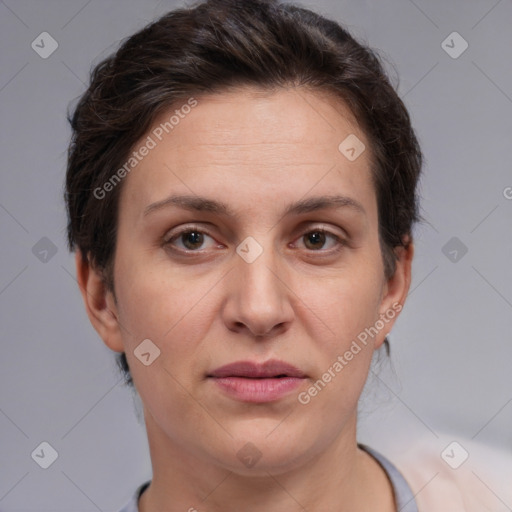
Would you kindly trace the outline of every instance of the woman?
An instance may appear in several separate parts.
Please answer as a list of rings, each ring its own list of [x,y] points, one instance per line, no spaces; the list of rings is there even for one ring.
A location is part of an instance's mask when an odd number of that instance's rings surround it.
[[[416,189],[421,167],[421,153],[405,107],[390,84],[376,56],[335,23],[299,7],[261,0],[244,1],[210,0],[190,9],[175,10],[128,39],[116,54],[99,64],[71,119],[73,138],[69,153],[67,177],[68,232],[70,247],[75,250],[78,279],[89,318],[107,346],[120,354],[121,365],[142,399],[153,468],[153,480],[140,487],[123,512],[252,510],[257,511],[417,511],[407,480],[381,455],[356,441],[357,404],[375,351],[387,344],[387,337],[403,306],[411,280],[412,228],[418,216]]]

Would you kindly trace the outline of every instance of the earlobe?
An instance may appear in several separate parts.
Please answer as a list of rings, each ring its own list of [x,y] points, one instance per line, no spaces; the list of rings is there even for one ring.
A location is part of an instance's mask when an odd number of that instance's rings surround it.
[[[389,333],[405,303],[409,290],[411,282],[411,278],[412,262],[414,254],[414,245],[410,238],[406,246],[395,248],[396,260],[396,267],[393,276],[386,281],[381,302],[380,315],[385,320],[385,327],[376,344],[376,348],[380,347]]]
[[[112,292],[106,287],[104,278],[100,272],[92,266],[89,258],[84,258],[78,249],[75,256],[77,279],[89,320],[104,342],[111,350],[118,352],[123,352],[124,348],[122,342],[120,329],[117,317],[117,312]]]

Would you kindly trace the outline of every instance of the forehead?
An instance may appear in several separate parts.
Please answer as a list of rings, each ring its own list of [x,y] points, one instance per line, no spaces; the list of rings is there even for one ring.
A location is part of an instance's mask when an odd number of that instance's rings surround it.
[[[340,137],[354,132],[364,140],[365,136],[349,108],[340,100],[329,93],[298,88],[263,90],[250,87],[242,87],[223,92],[195,98],[197,105],[189,114],[181,115],[179,121],[175,115],[173,121],[179,123],[168,133],[162,134],[164,138],[172,136],[176,147],[190,143],[190,130],[194,133],[194,144],[206,144],[219,145],[219,143],[247,146],[254,144],[296,144],[320,147],[337,146],[341,141]],[[175,112],[185,111],[186,104],[190,102],[190,98],[180,101],[155,121],[152,131],[162,128]],[[188,130],[179,129],[185,123]]]
[[[249,206],[267,197],[269,201],[282,201],[285,196],[305,196],[310,191],[325,193],[336,191],[358,196],[374,195],[370,172],[371,156],[365,135],[347,106],[329,95],[302,89],[281,89],[274,91],[264,91],[251,88],[243,88],[221,93],[183,99],[159,117],[145,136],[135,145],[134,150],[150,142],[152,148],[128,176],[123,195],[129,204],[141,211],[149,204],[163,199],[172,193],[197,194],[203,196],[214,194],[221,196],[228,202]],[[355,149],[357,158],[347,158],[347,144]]]

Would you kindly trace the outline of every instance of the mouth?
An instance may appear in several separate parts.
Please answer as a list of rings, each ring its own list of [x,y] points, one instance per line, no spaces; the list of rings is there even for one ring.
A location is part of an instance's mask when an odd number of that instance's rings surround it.
[[[262,363],[258,363],[250,361],[238,361],[218,368],[209,374],[208,377],[218,378],[235,377],[259,379],[272,378],[283,378],[287,377],[302,378],[306,376],[301,370],[285,362],[273,359]]]
[[[300,386],[307,377],[305,373],[292,365],[278,360],[270,360],[264,363],[257,363],[250,361],[240,361],[223,366],[210,373],[206,376],[213,381],[223,393],[236,400],[244,402],[260,403],[276,401],[289,394]]]

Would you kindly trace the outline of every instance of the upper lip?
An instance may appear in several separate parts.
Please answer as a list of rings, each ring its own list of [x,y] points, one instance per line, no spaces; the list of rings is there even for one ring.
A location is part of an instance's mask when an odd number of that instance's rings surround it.
[[[284,377],[289,377],[304,378],[306,374],[292,365],[282,361],[273,359],[262,363],[247,361],[239,361],[228,364],[218,368],[211,372],[208,376],[217,378],[232,377],[261,378]]]

